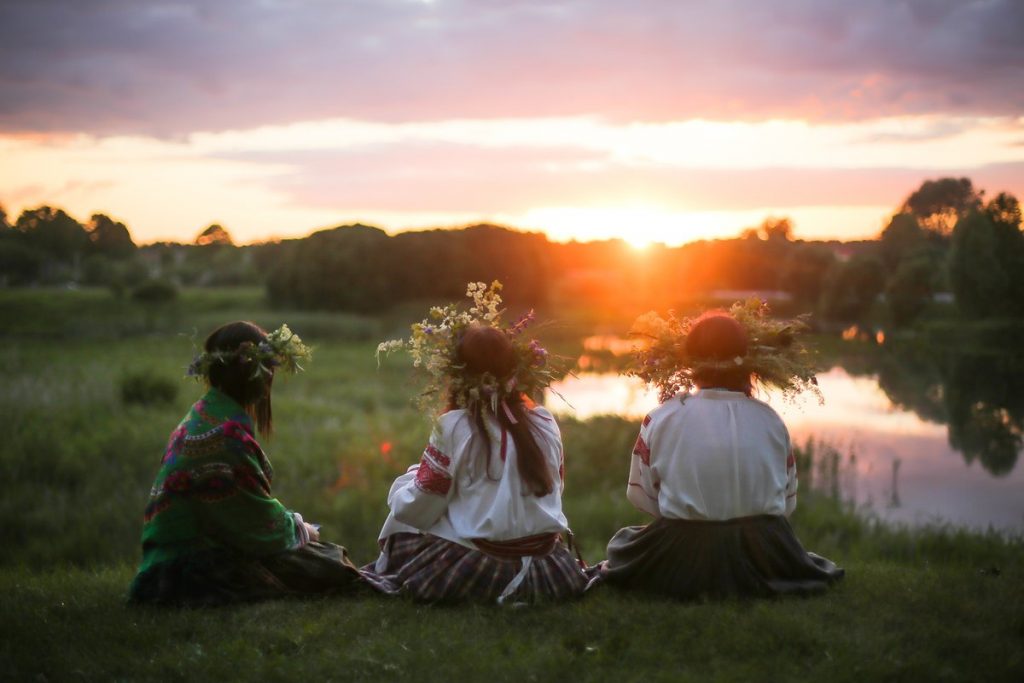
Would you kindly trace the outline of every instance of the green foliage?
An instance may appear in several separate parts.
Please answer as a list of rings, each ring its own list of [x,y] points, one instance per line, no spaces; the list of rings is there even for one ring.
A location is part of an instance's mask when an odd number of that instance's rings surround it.
[[[932,298],[935,290],[933,280],[939,266],[924,255],[913,259],[908,259],[901,262],[887,284],[885,292],[890,321],[897,327],[904,326],[912,322],[925,310]]]
[[[877,258],[870,256],[857,256],[844,263],[836,263],[827,276],[821,302],[821,312],[826,319],[843,323],[859,322],[866,318],[883,288],[885,280],[883,265]]]
[[[546,300],[548,292],[547,252],[551,245],[540,235],[520,233],[494,226],[477,226],[457,231],[404,232],[391,238],[379,229],[361,225],[354,225],[317,232],[307,238],[264,248],[257,258],[269,266],[267,285],[270,300],[278,305],[359,312],[383,311],[403,302],[421,300],[445,301],[462,297],[466,282],[501,280],[504,284],[508,303],[536,305]]]
[[[139,371],[123,376],[119,382],[121,401],[126,405],[139,405],[143,406],[173,403],[177,397],[180,382],[149,371]]]
[[[132,299],[138,302],[152,306],[162,306],[170,303],[174,301],[178,298],[179,292],[178,288],[172,283],[160,280],[150,280],[140,284],[133,289],[131,295]]]
[[[927,180],[907,198],[902,206],[900,211],[914,215],[924,228],[934,234],[942,236],[948,235],[958,220],[970,212],[981,207],[981,192],[975,189],[971,180],[965,177],[959,178],[946,177],[934,180]]]
[[[1020,211],[1015,198],[1004,194],[994,199],[985,209],[970,212],[958,222],[953,232],[949,260],[950,278],[958,308],[965,317],[982,318],[1003,315],[1016,317],[1024,314],[1024,236],[1021,232]]]
[[[21,234],[26,243],[47,253],[58,261],[69,262],[77,255],[84,252],[89,242],[89,237],[82,225],[62,210],[47,206],[43,206],[36,209],[26,210],[19,216],[14,229]]]
[[[15,239],[0,239],[0,283],[7,285],[25,285],[35,282],[39,277],[47,258],[44,251]]]
[[[800,305],[813,310],[816,306],[828,272],[835,266],[837,259],[833,251],[826,246],[814,244],[803,244],[790,252],[782,266],[779,282],[780,288],[789,293]]]
[[[94,214],[86,228],[94,252],[116,260],[131,256],[136,251],[136,246],[126,226],[122,223],[114,220],[103,214]]]
[[[879,237],[878,248],[878,255],[886,266],[891,269],[897,267],[902,260],[928,247],[929,243],[929,233],[921,227],[915,215],[911,213],[900,213],[893,216],[888,224]]]
[[[386,246],[389,238],[383,231],[366,226],[357,225],[318,232],[307,238],[283,244],[268,276],[267,287],[270,300],[277,305],[289,305],[304,308],[317,308],[366,312],[386,308],[394,299],[392,274],[396,267]],[[416,267],[411,262],[406,268]]]

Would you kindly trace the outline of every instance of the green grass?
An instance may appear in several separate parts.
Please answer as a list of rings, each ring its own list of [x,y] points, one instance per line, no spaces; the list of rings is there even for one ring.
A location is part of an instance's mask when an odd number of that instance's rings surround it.
[[[424,680],[561,681],[736,680],[920,681],[962,680],[1017,681],[1024,668],[1024,621],[1020,575],[992,577],[965,565],[906,564],[883,561],[849,562],[850,578],[823,597],[775,601],[678,604],[604,590],[575,603],[515,610],[489,607],[432,608],[373,597],[334,598],[297,602],[280,601],[212,610],[158,610],[125,607],[120,600],[132,569],[52,570],[39,574],[0,572],[0,605],[6,618],[0,623],[0,659],[9,680]]]
[[[397,335],[419,311],[398,311],[382,318],[272,311],[256,290],[186,291],[175,309],[149,314],[99,291],[1,291],[0,409],[8,426],[0,443],[0,523],[3,545],[0,570],[0,680],[338,679],[573,680],[1022,680],[1024,663],[1024,544],[1018,539],[938,527],[914,530],[889,527],[827,495],[804,495],[792,522],[806,546],[845,565],[849,577],[828,595],[812,599],[682,605],[601,590],[578,603],[522,609],[471,607],[435,609],[368,596],[295,602],[280,601],[204,611],[132,609],[122,603],[138,557],[142,507],[168,433],[202,389],[180,378],[191,354],[189,336],[240,317],[273,327],[285,320],[317,348],[309,372],[274,385],[276,437],[265,444],[276,470],[275,492],[286,504],[323,525],[324,537],[347,546],[357,563],[373,560],[389,481],[418,458],[430,426],[408,404],[414,388],[400,357],[377,368],[372,355],[377,340]],[[625,477],[636,424],[608,416],[584,422],[561,419],[568,464],[565,509],[588,560],[600,559],[609,536],[622,526],[645,521],[624,499]],[[122,403],[121,379],[139,375],[180,382],[171,403]],[[570,353],[575,343],[564,326],[557,341]],[[803,454],[811,460],[828,456],[821,444]]]

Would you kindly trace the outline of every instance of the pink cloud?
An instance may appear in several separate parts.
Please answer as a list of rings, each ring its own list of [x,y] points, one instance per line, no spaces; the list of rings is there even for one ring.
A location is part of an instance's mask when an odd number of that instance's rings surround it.
[[[229,157],[256,162],[288,164],[292,170],[271,180],[270,188],[285,193],[296,205],[310,207],[418,212],[521,213],[540,206],[593,205],[644,202],[693,211],[740,210],[787,206],[896,206],[924,180],[944,176],[967,176],[991,194],[1006,190],[1024,197],[1024,162],[991,165],[969,169],[860,168],[675,169],[662,166],[626,166],[613,163],[599,155],[574,149],[526,148],[485,149],[471,146],[423,143],[364,147],[348,151],[254,153]]]

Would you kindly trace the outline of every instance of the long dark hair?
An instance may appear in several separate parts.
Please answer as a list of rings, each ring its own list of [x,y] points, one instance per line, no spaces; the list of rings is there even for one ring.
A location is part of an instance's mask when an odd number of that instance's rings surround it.
[[[695,359],[718,361],[727,361],[746,355],[749,342],[747,333],[743,326],[725,311],[713,310],[704,313],[695,321],[686,338],[685,347],[687,355]],[[750,397],[752,393],[751,372],[743,367],[697,369],[694,373],[694,379],[699,387],[716,387],[744,393]]]
[[[550,494],[554,489],[553,477],[542,452],[532,432],[530,414],[521,393],[514,390],[504,394],[504,401],[515,421],[510,420],[504,409],[500,408],[495,413],[486,399],[471,402],[467,408],[476,428],[475,432],[484,440],[486,457],[490,458],[491,440],[484,423],[485,411],[494,415],[503,429],[510,433],[516,448],[518,467],[521,479],[526,489],[538,497]],[[514,347],[504,332],[495,328],[479,325],[471,325],[465,332],[458,346],[458,357],[470,376],[491,375],[501,382],[506,382],[514,376],[517,360]],[[459,396],[450,396],[450,408],[456,408]]]
[[[253,420],[260,435],[268,438],[272,433],[272,417],[271,390],[273,375],[258,373],[254,363],[240,358],[233,358],[225,363],[215,362],[209,368],[209,383],[239,403]],[[208,352],[234,352],[244,343],[258,344],[267,340],[267,333],[252,322],[238,321],[223,325],[212,332],[205,340],[204,349]]]

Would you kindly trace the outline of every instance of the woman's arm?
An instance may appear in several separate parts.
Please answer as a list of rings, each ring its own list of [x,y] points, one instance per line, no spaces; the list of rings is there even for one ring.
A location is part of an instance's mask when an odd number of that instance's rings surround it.
[[[439,448],[441,440],[432,435],[431,440],[424,452],[413,476],[409,476],[413,472],[412,468],[396,482],[389,497],[389,501],[395,520],[424,531],[430,528],[446,510],[454,488],[452,462],[450,456]]]
[[[649,445],[651,419],[649,415],[644,420],[632,453],[629,477],[627,489],[627,499],[638,509],[655,517],[661,517],[658,501],[658,491],[659,483],[656,476],[651,467],[651,452]]]
[[[785,508],[785,516],[790,516],[796,508],[797,502],[798,478],[794,452],[791,448],[787,458],[787,482],[785,490],[786,495]]]

